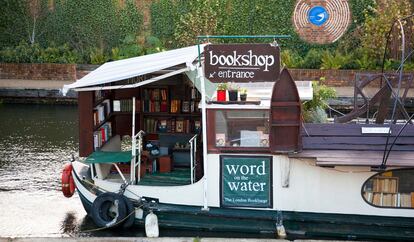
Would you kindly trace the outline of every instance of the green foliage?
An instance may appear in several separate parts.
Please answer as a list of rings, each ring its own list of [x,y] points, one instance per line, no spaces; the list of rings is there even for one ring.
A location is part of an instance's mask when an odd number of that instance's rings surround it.
[[[0,49],[5,47],[16,46],[22,41],[26,41],[32,44],[37,43],[43,38],[48,29],[47,25],[50,14],[48,7],[48,0],[27,1],[17,0],[8,0],[6,1],[2,1],[1,5],[0,24]]]
[[[227,90],[228,88],[228,84],[226,83],[219,83],[217,86],[217,90]]]
[[[106,55],[104,54],[104,50],[101,48],[94,48],[90,53],[90,63],[93,64],[101,64],[105,63],[108,59]]]
[[[323,51],[315,49],[311,49],[306,55],[304,58],[302,66],[302,68],[311,69],[320,69],[321,67],[322,61],[322,57]]]
[[[301,68],[303,64],[303,58],[300,56],[299,56],[297,52],[287,49],[282,51],[281,52],[281,60],[284,66],[288,67],[289,68]]]
[[[144,54],[144,52],[142,46],[138,45],[138,44],[134,36],[130,35],[127,35],[123,40],[120,46],[118,47],[112,48],[111,53],[112,51],[112,60],[117,60],[134,57],[139,56]]]
[[[160,0],[151,2],[151,26],[152,34],[160,38],[163,43],[169,48],[194,44],[196,40],[195,36],[199,34],[253,35],[272,34],[284,34],[291,35],[291,39],[278,41],[283,48],[294,50],[303,56],[311,49],[334,49],[342,40],[330,45],[315,45],[309,44],[301,40],[295,31],[291,20],[295,5],[296,0],[260,0],[250,1],[228,0],[197,0],[193,1],[177,0]],[[350,41],[356,42],[355,45],[359,45],[359,41],[355,41],[353,30],[365,21],[365,10],[374,6],[375,0],[351,0],[349,1],[352,12],[353,20],[350,29],[343,39]],[[262,39],[257,39],[256,42],[267,42],[270,40]],[[213,40],[216,42],[227,42],[230,40]],[[238,42],[246,42],[252,40],[240,40],[239,38]]]
[[[78,56],[76,52],[71,50],[68,44],[64,44],[64,45],[56,47],[53,45],[44,49],[41,53],[40,59],[42,63],[76,63],[78,59]]]
[[[156,37],[152,36],[147,36],[149,37],[146,37],[144,45],[144,54],[149,54],[165,51],[165,49],[161,40]]]
[[[137,35],[141,31],[143,22],[143,14],[138,11],[134,1],[132,0],[126,0],[125,5],[125,7],[119,11],[119,24],[121,36],[124,35]]]
[[[319,84],[315,80],[312,84],[313,90],[313,99],[304,103],[303,105],[304,117],[305,122],[316,122],[321,123],[326,121],[327,116],[324,110],[328,107],[327,102],[328,99],[336,97],[336,93],[334,89],[330,87],[323,85]],[[320,81],[324,81],[324,78],[321,78]]]
[[[408,62],[404,64],[404,70],[407,71],[414,71],[414,62]]]
[[[316,108],[308,110],[303,113],[303,118],[306,123],[326,123],[328,117],[324,109],[320,107],[316,107]]]
[[[223,7],[223,1],[219,0],[193,0],[189,2],[188,7],[189,11],[181,16],[175,29],[174,34],[174,38],[176,41],[178,46],[187,46],[196,44],[196,37],[200,35],[213,35],[217,33],[219,17],[218,13]]]
[[[187,6],[189,1],[181,0],[173,1],[175,0],[160,0],[158,1],[153,1],[150,7],[151,15],[151,28],[152,34],[156,36],[162,40],[164,45],[171,48],[175,46],[174,35],[176,26],[179,20],[181,15],[187,12]]]
[[[412,12],[412,6],[408,0],[402,0],[394,1],[380,0],[378,5],[382,7],[376,9],[373,14],[368,14],[366,11],[365,21],[363,27],[364,35],[361,36],[361,43],[363,48],[367,51],[367,55],[372,58],[378,59],[382,59],[384,53],[386,42],[386,37],[395,19],[407,16]],[[395,38],[400,38],[400,34],[398,29],[393,32]]]
[[[40,45],[36,43],[30,46],[27,42],[22,42],[14,48],[6,48],[0,51],[0,62],[13,63],[61,63],[65,64],[70,63],[76,63],[78,60],[78,56],[76,52],[70,49],[70,47],[66,44],[60,46],[56,46],[52,44],[50,47],[44,48],[40,47]]]
[[[125,6],[120,6],[118,1],[109,0],[93,1],[73,0],[69,1],[61,0],[56,2],[56,8],[50,18],[49,27],[50,31],[47,36],[48,42],[52,39],[59,44],[66,43],[79,52],[85,61],[89,59],[91,49],[102,49],[104,53],[109,53],[111,49],[121,44],[121,41],[128,35],[137,35],[141,29],[143,18],[141,13],[139,13],[133,1],[129,0],[125,2]]]
[[[228,82],[227,85],[227,90],[231,91],[235,91],[239,90],[239,86],[235,83],[231,82]]]
[[[322,60],[321,58],[322,63],[321,65],[321,69],[343,69],[344,65],[345,66],[351,61],[352,57],[351,55],[346,55],[341,54],[339,51],[335,51],[332,55],[332,52],[328,51],[325,51],[322,55]]]

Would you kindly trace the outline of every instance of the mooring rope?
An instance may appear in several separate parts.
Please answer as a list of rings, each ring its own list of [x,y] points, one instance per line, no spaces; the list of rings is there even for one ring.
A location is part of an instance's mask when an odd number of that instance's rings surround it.
[[[141,204],[140,206],[136,208],[124,218],[119,221],[113,225],[108,227],[107,226],[103,227],[95,228],[96,229],[85,230],[77,231],[80,233],[87,233],[99,231],[114,227],[122,223],[127,219],[139,209],[143,206]]]

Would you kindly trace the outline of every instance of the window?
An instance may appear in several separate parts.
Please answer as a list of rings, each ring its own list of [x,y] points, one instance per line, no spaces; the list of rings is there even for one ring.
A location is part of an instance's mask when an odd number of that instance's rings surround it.
[[[221,110],[216,112],[215,117],[215,134],[216,147],[269,147],[269,111],[265,110]]]
[[[414,184],[414,169],[398,169],[400,170],[395,170],[383,172],[373,176],[364,183],[362,190],[362,194],[365,201],[374,206],[382,207],[409,208],[414,208],[414,187],[411,185]]]

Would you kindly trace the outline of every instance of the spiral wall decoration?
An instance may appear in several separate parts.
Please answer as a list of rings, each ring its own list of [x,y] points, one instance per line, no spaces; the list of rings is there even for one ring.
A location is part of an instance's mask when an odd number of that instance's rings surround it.
[[[351,12],[347,0],[298,0],[294,9],[293,20],[295,28],[300,37],[306,41],[311,43],[324,44],[336,42],[346,31],[351,21]]]

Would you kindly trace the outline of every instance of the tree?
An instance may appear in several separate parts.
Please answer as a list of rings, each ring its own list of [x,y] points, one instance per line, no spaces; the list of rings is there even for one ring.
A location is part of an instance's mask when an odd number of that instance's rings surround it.
[[[362,47],[365,49],[369,57],[373,59],[382,59],[386,45],[386,37],[392,25],[396,19],[401,18],[407,16],[411,13],[411,5],[409,0],[395,0],[391,1],[383,0],[379,0],[373,15],[369,15],[367,14],[365,22],[363,26],[363,34],[361,38]],[[393,31],[394,37],[401,38],[400,34],[398,29],[394,29],[397,31]]]
[[[223,7],[223,1],[219,0],[194,0],[189,2],[189,11],[181,16],[179,22],[176,26],[174,37],[180,46],[184,46],[193,45],[196,43],[196,37],[200,35],[212,35],[216,34],[217,30],[218,20],[220,9],[224,8]]]
[[[38,42],[40,37],[46,32],[46,24],[49,14],[49,12],[46,0],[8,0],[2,2],[2,10],[0,16],[0,32],[2,33],[0,36],[0,47],[15,46],[22,40],[26,41],[33,45],[34,43]]]
[[[92,50],[101,49],[108,54],[114,46],[119,45],[124,38],[129,35],[136,36],[141,29],[143,18],[141,13],[139,13],[133,0],[128,0],[123,8],[117,1],[109,0],[92,1],[76,0],[61,0],[56,2],[56,8],[54,13],[50,18],[50,32],[48,38],[49,42],[56,41],[59,45],[67,43],[85,58],[89,58],[89,54]]]

